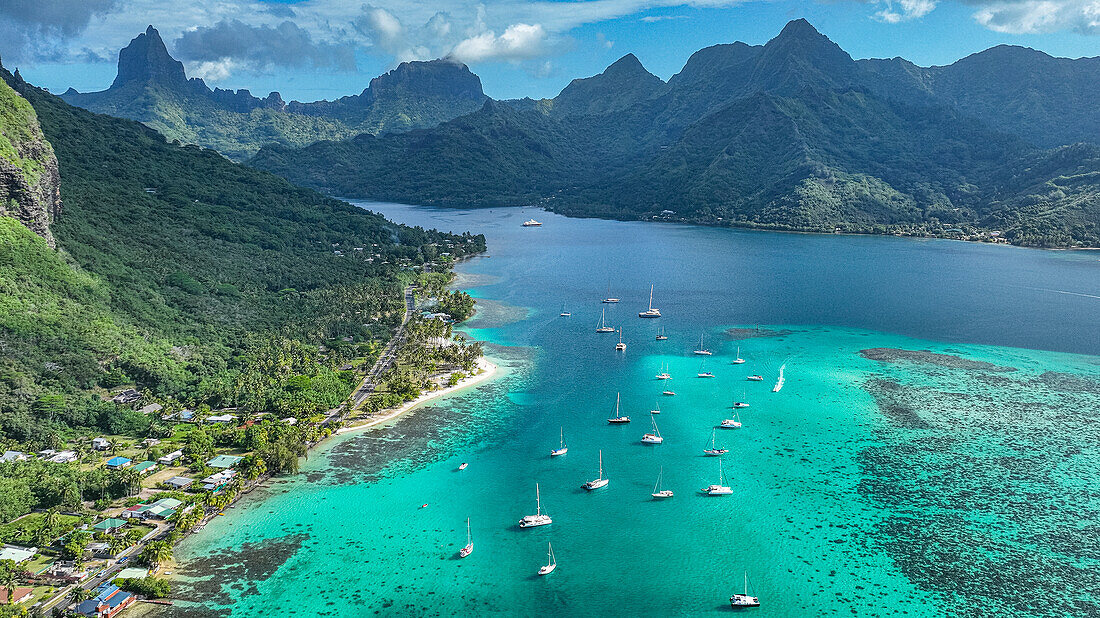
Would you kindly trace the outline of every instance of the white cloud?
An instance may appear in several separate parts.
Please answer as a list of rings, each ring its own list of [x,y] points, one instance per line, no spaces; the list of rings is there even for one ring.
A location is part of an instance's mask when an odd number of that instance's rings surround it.
[[[1015,34],[1052,32],[1068,30],[1091,35],[1100,34],[1100,0],[1086,0],[1057,1],[1049,0],[1022,0],[1013,2],[993,2],[978,9],[973,15],[976,22],[994,31]]]
[[[231,58],[223,58],[215,61],[204,61],[188,68],[189,76],[202,78],[207,81],[216,82],[226,79],[233,73],[239,64]]]
[[[545,53],[548,41],[548,34],[541,25],[518,23],[507,27],[499,36],[489,30],[461,41],[456,45],[447,56],[462,62],[470,63],[491,60],[501,60],[514,61],[534,58],[541,56]]]
[[[668,20],[688,19],[688,15],[648,15],[640,18],[639,21],[647,23],[651,23]]]
[[[892,24],[913,19],[918,19],[930,13],[937,6],[937,0],[899,0],[896,4],[891,0],[886,0],[885,4],[885,8],[875,13],[875,17],[881,21]]]

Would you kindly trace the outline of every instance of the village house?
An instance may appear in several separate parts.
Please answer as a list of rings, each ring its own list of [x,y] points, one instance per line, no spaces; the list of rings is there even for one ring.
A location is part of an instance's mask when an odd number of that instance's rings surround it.
[[[148,474],[152,472],[156,469],[157,465],[154,461],[144,461],[140,463],[133,466],[133,470],[143,475]]]
[[[29,587],[15,587],[12,592],[11,602],[13,605],[25,603],[33,598],[33,588]],[[8,604],[8,588],[0,585],[0,605]]]
[[[206,462],[207,466],[220,469],[230,468],[234,466],[242,460],[242,457],[230,455],[219,455],[214,458]]]
[[[235,421],[237,417],[232,414],[224,414],[222,415],[211,416],[206,419],[207,424],[226,423],[231,423]]]
[[[112,618],[135,602],[135,597],[130,593],[123,591],[113,584],[104,584],[97,589],[96,597],[79,603],[76,607],[76,612],[82,615],[97,618]]]
[[[68,450],[56,452],[47,461],[54,463],[70,463],[78,460],[78,456],[75,451]]]
[[[135,402],[141,398],[141,393],[133,389],[126,389],[121,392],[111,399],[113,402],[119,404],[123,404]]]
[[[132,460],[121,456],[112,458],[106,462],[106,468],[113,470],[119,470],[128,467],[132,464]]]
[[[230,481],[238,474],[235,470],[227,469],[207,477],[201,481],[205,490],[213,490]]]
[[[193,480],[185,477],[177,476],[164,481],[164,484],[176,490],[184,490],[191,486]]]
[[[32,547],[28,548],[12,545],[3,545],[0,549],[0,561],[9,560],[17,564],[31,560],[37,553],[37,547]]]
[[[109,518],[97,523],[93,526],[93,530],[109,534],[113,534],[126,525],[127,522],[121,519],[113,518]]]
[[[105,438],[101,437],[97,437],[92,439],[92,449],[99,451],[103,451],[109,449],[111,445],[110,441]]]
[[[152,403],[139,409],[139,412],[145,415],[153,413],[158,412],[163,409],[163,405],[156,403]]]
[[[176,450],[159,458],[158,463],[162,465],[170,465],[174,463],[181,458],[182,458],[183,454],[182,450]]]

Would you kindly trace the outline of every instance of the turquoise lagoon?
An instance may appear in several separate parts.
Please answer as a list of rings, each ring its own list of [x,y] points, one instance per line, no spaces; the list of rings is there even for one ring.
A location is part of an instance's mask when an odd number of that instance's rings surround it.
[[[520,210],[449,211],[389,204],[366,204],[398,221],[459,231],[485,231],[490,255],[460,265],[460,285],[479,298],[479,313],[466,326],[504,370],[494,381],[423,407],[384,428],[339,437],[309,459],[298,476],[275,481],[181,544],[176,607],[159,610],[166,615],[289,616],[440,615],[458,614],[691,615],[732,612],[727,601],[746,575],[762,616],[1059,616],[1100,614],[1100,275],[1096,253],[1034,251],[940,241],[782,234],[565,218]],[[719,480],[718,460],[701,454],[715,427],[742,398],[742,430],[717,430],[730,497],[702,497],[697,489]],[[518,518],[534,512],[536,481],[553,525],[521,531]],[[624,327],[625,354],[612,349],[617,337],[593,332],[603,308],[611,325]],[[579,485],[595,476],[601,449],[609,487],[588,494]],[[641,445],[654,404],[664,445]],[[664,318],[641,321],[651,283]],[[560,567],[549,577],[536,576],[552,541]],[[656,502],[649,497],[660,469],[674,499]],[[608,426],[617,392],[632,424]],[[460,561],[467,516],[471,521],[476,552]],[[705,360],[713,379],[700,378],[699,336],[715,354]],[[561,427],[570,453],[551,460]],[[547,224],[540,229],[518,226],[532,214]],[[773,394],[777,371],[785,364],[785,386]],[[619,305],[601,305],[609,283]],[[673,380],[654,379],[665,364]],[[655,341],[658,324],[670,339]],[[730,364],[739,349],[745,365]]]

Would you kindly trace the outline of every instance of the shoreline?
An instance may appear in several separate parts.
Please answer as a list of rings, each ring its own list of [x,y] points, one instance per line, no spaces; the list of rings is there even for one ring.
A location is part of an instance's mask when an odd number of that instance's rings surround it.
[[[459,391],[474,386],[490,379],[498,372],[500,367],[483,356],[477,360],[478,373],[466,377],[454,385],[423,393],[418,397],[399,406],[382,411],[381,416],[361,420],[342,427],[333,432],[333,436],[342,435],[376,426],[399,417],[427,402]]]

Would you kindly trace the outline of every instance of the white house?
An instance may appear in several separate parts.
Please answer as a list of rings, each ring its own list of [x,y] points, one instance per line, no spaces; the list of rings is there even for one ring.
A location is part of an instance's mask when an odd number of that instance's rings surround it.
[[[182,458],[183,454],[182,450],[177,450],[175,451],[163,456],[158,459],[158,463],[165,465],[169,465],[173,463]]]
[[[100,451],[107,450],[111,445],[110,441],[102,437],[97,437],[92,439],[92,446],[94,450]]]
[[[77,453],[70,450],[57,452],[47,460],[54,463],[68,463],[77,461],[78,457]]]

